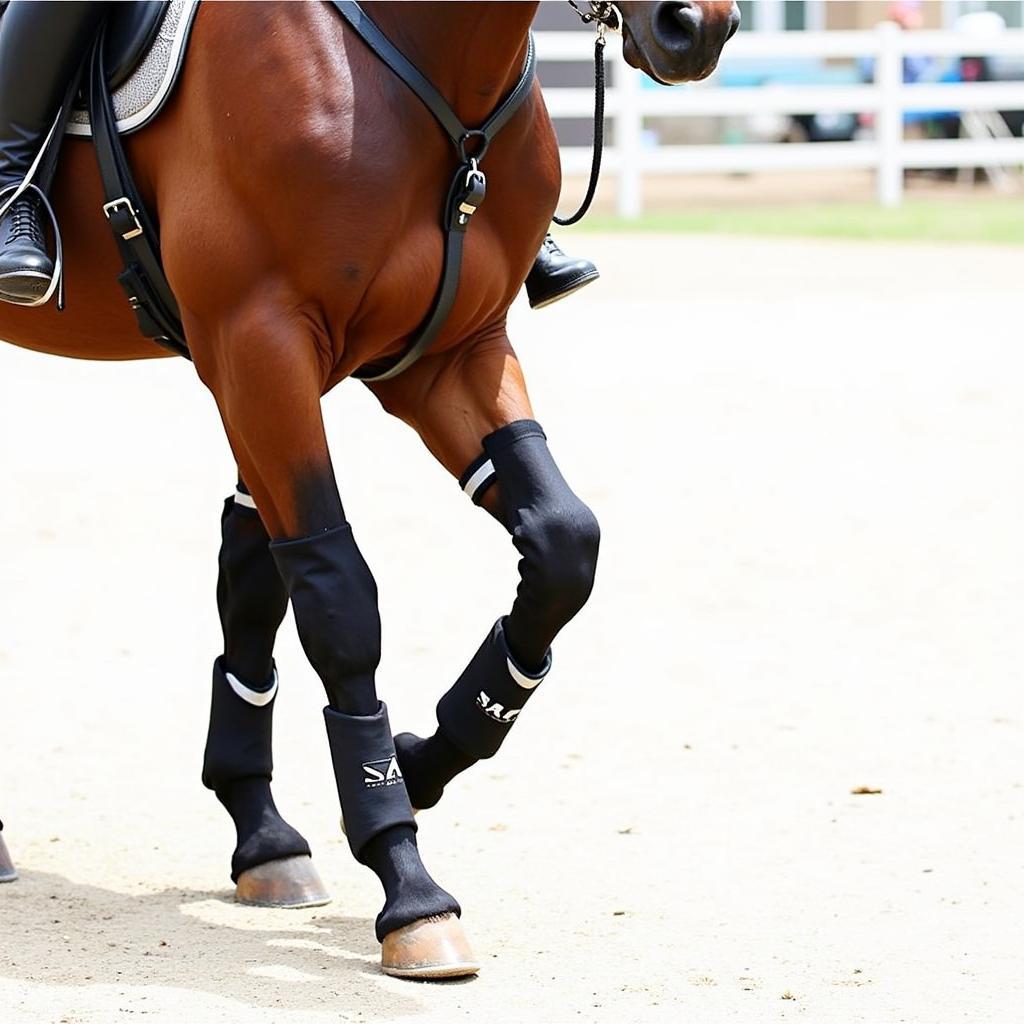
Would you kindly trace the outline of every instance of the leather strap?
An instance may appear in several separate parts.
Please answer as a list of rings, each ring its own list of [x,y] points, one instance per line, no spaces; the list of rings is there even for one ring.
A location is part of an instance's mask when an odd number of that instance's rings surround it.
[[[393,378],[414,364],[431,346],[443,327],[454,304],[460,280],[465,235],[470,216],[459,210],[463,202],[465,169],[460,167],[451,185],[446,202],[446,235],[442,279],[431,309],[412,342],[398,359],[390,365],[372,364],[355,372],[353,376],[365,382],[377,382]]]
[[[478,137],[484,139],[484,149],[516,112],[532,86],[536,60],[534,41],[531,33],[528,42],[528,50],[523,71],[516,85],[480,128],[471,130],[465,126],[442,95],[433,85],[390,41],[355,0],[331,0],[332,4],[368,46],[416,95],[440,124],[464,159],[468,156],[461,148],[467,137]]]
[[[339,13],[377,57],[401,79],[429,110],[456,148],[460,161],[450,186],[445,204],[443,224],[446,233],[442,278],[431,309],[404,353],[393,363],[383,368],[377,363],[356,371],[353,376],[366,382],[384,381],[398,375],[413,364],[427,352],[446,322],[455,301],[460,281],[465,234],[473,214],[483,201],[486,191],[486,179],[478,166],[493,138],[511,119],[529,94],[535,77],[536,57],[533,36],[529,37],[524,68],[515,86],[498,107],[478,129],[468,129],[434,86],[389,40],[355,0],[329,0]]]
[[[177,304],[163,270],[159,246],[159,237],[132,176],[118,133],[103,60],[105,29],[100,35],[93,50],[90,69],[90,108],[94,145],[105,197],[104,212],[109,222],[125,268],[118,278],[136,315],[141,332],[175,353],[190,358]]]

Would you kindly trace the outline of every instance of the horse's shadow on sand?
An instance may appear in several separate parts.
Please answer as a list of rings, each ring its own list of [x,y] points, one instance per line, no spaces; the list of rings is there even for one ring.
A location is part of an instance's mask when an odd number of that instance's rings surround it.
[[[330,905],[309,911],[261,910],[236,905],[230,892],[171,889],[129,896],[43,872],[23,871],[19,882],[0,887],[0,978],[57,986],[160,986],[204,993],[254,1007],[281,1007],[282,987],[288,990],[288,1009],[359,1009],[370,991],[394,1015],[414,1014],[430,1008],[402,983],[384,978],[379,969],[380,948],[373,936],[372,921],[341,916]]]

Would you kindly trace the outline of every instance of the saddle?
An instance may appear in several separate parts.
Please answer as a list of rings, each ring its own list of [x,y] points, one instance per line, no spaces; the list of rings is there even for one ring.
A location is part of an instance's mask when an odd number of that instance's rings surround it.
[[[106,27],[105,62],[108,87],[114,95],[114,105],[119,133],[126,134],[139,130],[158,115],[175,87],[182,67],[191,29],[198,6],[198,0],[124,0],[113,6]],[[80,97],[71,114],[65,129],[67,134],[78,136],[92,135],[85,99]],[[10,0],[0,0],[1,18]]]
[[[198,0],[135,0],[114,5],[105,29],[104,62],[107,84],[112,96],[117,131],[123,135],[138,131],[158,116],[175,88],[183,65],[191,30],[198,8]],[[67,134],[80,137],[92,135],[90,117],[86,104],[82,99],[72,112],[65,130]]]

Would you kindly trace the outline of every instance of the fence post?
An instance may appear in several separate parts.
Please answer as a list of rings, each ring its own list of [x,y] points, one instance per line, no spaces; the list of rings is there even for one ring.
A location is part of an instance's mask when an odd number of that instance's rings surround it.
[[[615,81],[618,104],[618,111],[615,121],[615,146],[619,159],[617,202],[617,212],[623,219],[636,219],[642,214],[642,118],[640,104],[640,72],[628,66],[624,60],[619,60],[615,68]]]
[[[902,41],[900,28],[893,22],[883,22],[877,27],[878,46],[875,68],[875,85],[878,91],[879,105],[876,117],[876,131],[879,156],[877,179],[877,194],[879,203],[885,207],[896,207],[902,202],[904,172],[901,153],[903,140],[903,113],[901,104],[902,80]]]

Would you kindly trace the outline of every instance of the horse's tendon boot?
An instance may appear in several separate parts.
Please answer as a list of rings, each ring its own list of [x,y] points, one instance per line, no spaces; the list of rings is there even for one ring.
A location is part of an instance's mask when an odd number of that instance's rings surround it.
[[[324,716],[346,832],[352,854],[359,860],[366,844],[378,834],[396,825],[416,826],[404,781],[395,754],[386,706],[381,701],[376,716],[345,715],[326,706]]]
[[[510,652],[504,636],[504,619],[499,619],[460,677],[437,704],[437,718],[441,732],[466,754],[478,759],[490,758],[495,755],[527,702],[549,671],[551,663],[550,651],[541,672],[534,674],[526,673],[517,665]]]
[[[212,789],[230,813],[236,828],[236,845],[231,864],[231,878],[239,885],[235,896],[243,902],[272,906],[322,905],[330,899],[312,866],[309,844],[278,812],[269,788],[272,775],[272,718],[277,689],[276,669],[269,689],[255,691],[226,671],[222,657],[217,659],[213,671],[210,721],[202,775],[203,784]],[[286,860],[302,858],[305,864],[288,866]],[[263,865],[265,870],[250,874]]]
[[[461,912],[458,902],[429,876],[420,859],[415,840],[415,824],[402,774],[395,753],[386,707],[381,703],[375,716],[351,716],[326,707],[324,713],[347,837],[354,857],[376,872],[386,892],[385,906],[377,918],[375,928],[378,941],[385,942],[389,935],[421,922],[454,916],[455,925],[422,930],[417,955],[424,954],[414,966],[422,967],[426,962],[453,975],[466,972],[461,960],[450,960],[452,936],[461,933],[457,919]]]

